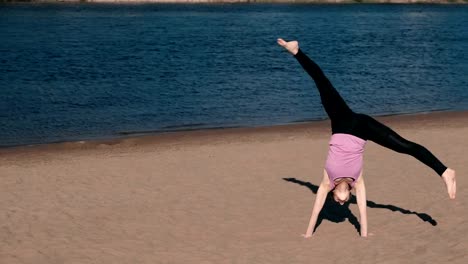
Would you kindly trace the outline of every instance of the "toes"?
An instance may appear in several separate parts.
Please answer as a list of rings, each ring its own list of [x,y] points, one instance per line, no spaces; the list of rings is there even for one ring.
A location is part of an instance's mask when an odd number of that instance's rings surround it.
[[[288,43],[286,41],[281,38],[278,38],[277,41],[278,44],[282,46],[284,46]]]

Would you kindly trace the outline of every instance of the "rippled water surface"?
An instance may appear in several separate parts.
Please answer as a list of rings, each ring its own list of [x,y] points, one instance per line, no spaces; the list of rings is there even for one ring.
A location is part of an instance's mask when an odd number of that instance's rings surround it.
[[[460,5],[180,5],[12,4],[2,4],[0,10],[0,146],[4,146],[113,137],[137,133],[220,127],[270,125],[325,118],[315,86],[295,60],[276,45],[276,37],[300,40],[303,51],[315,59],[354,110],[374,115],[419,112],[423,111],[468,109],[468,6]]]

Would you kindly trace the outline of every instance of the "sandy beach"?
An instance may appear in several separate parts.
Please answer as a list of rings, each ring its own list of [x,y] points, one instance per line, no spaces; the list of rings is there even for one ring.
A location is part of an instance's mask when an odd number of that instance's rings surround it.
[[[468,213],[466,176],[468,172],[466,153],[468,149],[468,111],[382,117],[378,119],[393,128],[403,136],[425,146],[449,166],[457,170],[458,189],[456,201],[449,200],[444,184],[434,172],[411,157],[392,152],[371,142],[366,145],[364,174],[367,188],[369,231],[373,235],[365,239],[358,236],[356,218],[358,214],[355,202],[343,207],[327,200],[321,222],[311,240],[300,237],[306,230],[316,191],[322,175],[330,133],[328,121],[271,127],[182,132],[95,142],[75,142],[28,147],[0,149],[0,237],[0,263],[303,263],[466,263],[468,256]]]

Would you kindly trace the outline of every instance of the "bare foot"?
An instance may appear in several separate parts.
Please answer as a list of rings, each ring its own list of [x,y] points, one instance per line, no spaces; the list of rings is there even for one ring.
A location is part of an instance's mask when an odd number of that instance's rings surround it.
[[[455,171],[449,168],[447,168],[445,172],[442,174],[442,178],[444,181],[446,185],[447,189],[450,199],[455,199],[456,193],[456,175]]]
[[[278,38],[277,41],[278,44],[283,47],[289,52],[293,55],[295,55],[298,53],[299,47],[298,42],[296,41],[291,41],[287,42],[281,38]]]

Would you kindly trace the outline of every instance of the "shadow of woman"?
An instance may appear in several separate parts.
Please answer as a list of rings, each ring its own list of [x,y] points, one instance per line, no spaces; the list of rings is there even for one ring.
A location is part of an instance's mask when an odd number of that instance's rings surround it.
[[[360,225],[357,217],[353,214],[349,208],[349,204],[356,204],[356,199],[355,195],[351,195],[349,201],[342,206],[335,202],[332,197],[331,192],[329,192],[326,201],[322,210],[318,217],[316,227],[315,225],[314,232],[318,228],[324,219],[328,220],[335,223],[343,222],[347,220],[354,226],[358,233],[360,229]],[[394,212],[399,212],[403,214],[413,214],[419,217],[423,222],[427,222],[433,226],[437,226],[437,221],[435,220],[429,215],[425,213],[420,213],[401,208],[396,206],[392,205],[379,204],[369,200],[367,200],[367,207],[372,208],[381,208],[390,210]],[[318,190],[318,186],[311,183],[298,180],[294,178],[283,178],[283,180],[294,183],[304,186],[308,188],[315,194],[316,194]]]

